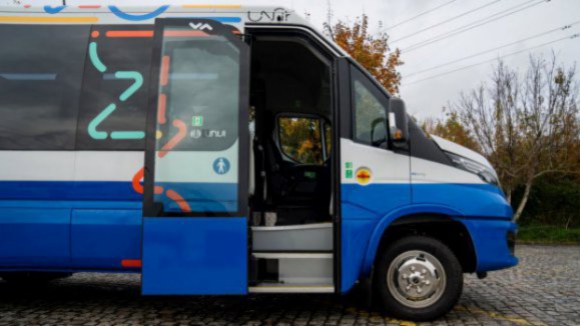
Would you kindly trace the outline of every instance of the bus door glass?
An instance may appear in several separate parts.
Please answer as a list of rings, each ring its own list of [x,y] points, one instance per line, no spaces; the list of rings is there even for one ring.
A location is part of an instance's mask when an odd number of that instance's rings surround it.
[[[248,180],[247,167],[248,138],[249,46],[241,40],[238,29],[212,20],[194,19],[157,19],[156,24],[147,136],[143,233],[143,265],[142,290],[144,294],[242,294],[247,292],[247,198]]]

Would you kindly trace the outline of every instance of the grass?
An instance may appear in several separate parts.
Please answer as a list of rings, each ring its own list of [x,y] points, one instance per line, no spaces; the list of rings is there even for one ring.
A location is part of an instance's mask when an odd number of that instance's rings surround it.
[[[580,244],[580,228],[572,228],[566,229],[562,227],[552,226],[520,226],[519,229],[517,238],[518,242],[529,243],[563,244]]]

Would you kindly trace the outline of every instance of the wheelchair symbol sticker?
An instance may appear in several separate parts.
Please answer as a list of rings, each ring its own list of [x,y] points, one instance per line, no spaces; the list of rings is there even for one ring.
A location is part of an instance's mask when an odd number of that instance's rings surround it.
[[[228,159],[221,157],[214,161],[213,166],[214,171],[216,174],[223,175],[229,172],[230,168],[230,163]]]

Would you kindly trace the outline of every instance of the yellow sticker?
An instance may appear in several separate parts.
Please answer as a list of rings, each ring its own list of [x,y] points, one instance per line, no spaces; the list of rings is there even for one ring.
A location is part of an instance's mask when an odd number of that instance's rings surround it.
[[[367,168],[359,168],[356,172],[356,178],[358,183],[362,185],[366,185],[366,184],[370,183],[372,176],[372,172]]]

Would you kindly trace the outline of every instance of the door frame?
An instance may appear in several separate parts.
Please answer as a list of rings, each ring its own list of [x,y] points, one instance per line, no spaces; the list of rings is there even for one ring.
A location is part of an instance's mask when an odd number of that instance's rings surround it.
[[[247,171],[249,167],[249,132],[248,127],[249,113],[250,49],[247,43],[228,26],[212,20],[193,18],[163,18],[155,20],[155,27],[147,119],[146,148],[145,157],[141,255],[143,264],[141,282],[142,294],[153,295],[244,294],[248,292],[249,241],[248,230],[248,197],[249,177]],[[231,187],[237,190],[236,207],[230,206],[229,212],[212,211],[209,207],[188,210],[181,207],[182,212],[161,209],[161,205],[155,203],[155,168],[159,144],[156,137],[158,108],[158,102],[163,89],[162,81],[170,79],[161,77],[162,69],[171,70],[167,62],[163,68],[164,46],[168,46],[164,37],[167,27],[174,27],[179,31],[169,36],[190,37],[189,39],[176,39],[176,46],[186,46],[188,41],[194,47],[199,38],[215,35],[223,38],[239,51],[239,73],[237,118],[238,122],[237,138],[229,148],[232,149],[237,142],[237,162],[231,162],[238,165],[237,185]],[[228,210],[227,206],[223,205],[217,209]],[[188,171],[187,161],[182,170]],[[228,149],[215,152],[217,156]],[[187,136],[191,130],[189,126],[185,132]],[[211,150],[198,150],[207,153]]]
[[[341,273],[342,269],[341,246],[342,242],[341,181],[341,156],[340,141],[341,137],[349,137],[350,129],[350,74],[348,68],[348,62],[338,46],[328,41],[313,29],[305,25],[285,24],[252,23],[246,25],[246,33],[251,35],[271,33],[275,35],[298,36],[304,38],[312,49],[329,58],[330,63],[332,90],[331,89],[332,127],[331,175],[333,230],[333,263],[334,287],[336,295],[342,293],[341,287],[342,281]]]

